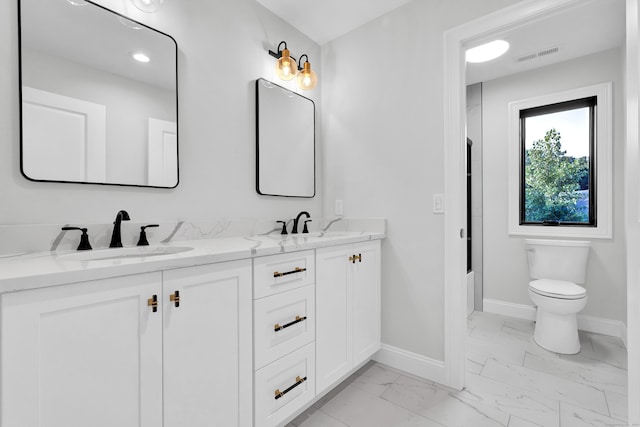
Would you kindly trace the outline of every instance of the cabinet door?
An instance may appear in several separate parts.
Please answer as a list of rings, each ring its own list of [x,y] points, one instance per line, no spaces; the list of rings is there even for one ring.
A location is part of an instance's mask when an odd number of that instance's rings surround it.
[[[353,364],[357,365],[369,359],[374,353],[380,349],[380,325],[381,321],[380,292],[380,241],[373,241],[360,244],[355,244],[353,248],[354,253],[357,257],[355,264],[351,264],[350,274],[353,296]]]
[[[352,326],[351,311],[352,301],[348,278],[349,260],[351,245],[317,249],[316,253],[316,381],[317,393],[320,393],[348,372],[352,366],[352,341],[351,336]]]
[[[1,312],[1,426],[6,427],[114,427],[156,427],[162,425],[162,379],[161,374],[162,320],[160,310],[153,313],[146,300],[161,291],[161,273],[151,273],[141,275],[101,280],[6,294],[0,298]]]
[[[251,354],[251,268],[250,259],[167,271],[163,273],[164,337],[164,427],[220,427],[249,426],[251,422],[252,371]],[[180,299],[178,305],[169,299],[177,290]]]

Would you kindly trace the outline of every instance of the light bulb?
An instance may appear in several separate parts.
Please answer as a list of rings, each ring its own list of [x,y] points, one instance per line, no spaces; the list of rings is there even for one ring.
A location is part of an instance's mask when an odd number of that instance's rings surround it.
[[[290,57],[290,51],[285,47],[282,51],[282,55],[276,63],[275,70],[276,74],[280,79],[285,81],[292,80],[295,76],[295,70],[297,70],[297,65],[295,61]]]
[[[297,80],[298,87],[303,90],[308,90],[312,89],[316,86],[317,82],[317,77],[316,73],[312,70],[309,62],[308,61],[303,64],[303,70],[298,73]]]
[[[285,77],[288,77],[291,73],[291,71],[290,64],[286,63],[284,63],[282,67],[282,72]]]

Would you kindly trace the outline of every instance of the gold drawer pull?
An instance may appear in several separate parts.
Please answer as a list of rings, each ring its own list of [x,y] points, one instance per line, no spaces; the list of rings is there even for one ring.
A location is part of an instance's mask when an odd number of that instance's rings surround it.
[[[276,332],[284,329],[294,325],[307,319],[307,317],[305,316],[296,316],[294,320],[284,325],[275,324],[274,327],[274,331]]]
[[[157,312],[158,306],[158,304],[157,295],[153,295],[151,299],[150,297],[147,301],[147,305],[151,307],[152,307],[152,312]]]
[[[295,267],[295,269],[290,271],[281,273],[279,272],[274,272],[274,278],[281,277],[288,275],[306,271],[307,269],[305,268]]]
[[[170,301],[174,302],[174,306],[179,308],[180,304],[180,295],[178,290],[177,290],[172,294],[170,294],[170,298],[169,296]]]
[[[302,378],[298,376],[297,375],[295,384],[294,384],[283,391],[281,391],[278,389],[275,390],[275,398],[276,400],[282,397],[289,392],[307,380],[307,377]]]
[[[351,256],[349,256],[348,260],[354,264],[355,264],[356,261],[361,262],[362,262],[362,256],[361,254],[355,255],[355,254]]]

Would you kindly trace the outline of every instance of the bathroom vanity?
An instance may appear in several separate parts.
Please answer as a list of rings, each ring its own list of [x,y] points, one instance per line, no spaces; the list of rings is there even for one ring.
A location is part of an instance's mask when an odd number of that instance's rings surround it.
[[[179,251],[152,252],[143,249],[137,257],[134,249],[105,258],[106,250],[83,253],[40,253],[0,259],[0,410],[1,427],[50,425],[74,427],[99,426],[191,427],[204,426],[277,426],[289,421],[371,358],[380,347],[380,241],[385,233],[319,233],[289,237],[261,236],[181,241],[163,248],[179,247]]]

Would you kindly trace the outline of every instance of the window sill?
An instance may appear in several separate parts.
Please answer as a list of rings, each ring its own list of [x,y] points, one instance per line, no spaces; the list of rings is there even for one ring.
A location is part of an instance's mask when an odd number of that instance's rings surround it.
[[[561,238],[581,238],[604,239],[611,239],[612,235],[611,230],[605,227],[586,227],[564,226],[521,226],[517,225],[509,230],[509,236],[516,236],[548,237]]]

